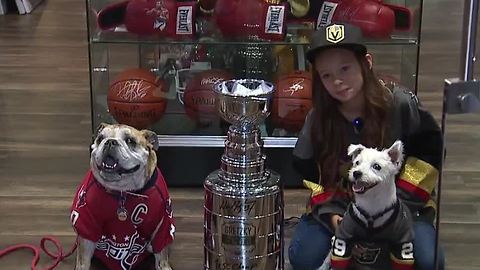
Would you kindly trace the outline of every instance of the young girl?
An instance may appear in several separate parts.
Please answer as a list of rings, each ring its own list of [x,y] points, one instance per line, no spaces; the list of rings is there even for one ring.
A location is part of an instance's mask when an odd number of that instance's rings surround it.
[[[405,145],[405,158],[403,168],[396,182],[398,196],[406,203],[414,218],[414,228],[415,234],[414,247],[415,269],[430,270],[435,268],[435,230],[433,223],[435,216],[435,206],[431,194],[435,186],[442,159],[442,133],[433,117],[421,107],[415,95],[397,86],[392,89],[387,88],[375,75],[372,68],[372,58],[363,44],[360,29],[347,24],[326,26],[315,32],[312,38],[311,48],[306,54],[313,67],[313,110],[308,114],[294,150],[294,167],[305,179],[304,184],[313,191],[309,205],[310,211],[302,217],[296,228],[289,249],[289,258],[294,270],[310,270],[319,268],[329,253],[331,244],[331,238],[351,198],[347,175],[351,160],[347,155],[347,147],[352,143],[360,143],[368,147],[386,148],[399,138]],[[373,260],[377,257],[361,253],[369,251],[364,247],[357,247],[356,254],[364,259]],[[444,259],[443,252],[439,253],[439,269],[444,270]]]

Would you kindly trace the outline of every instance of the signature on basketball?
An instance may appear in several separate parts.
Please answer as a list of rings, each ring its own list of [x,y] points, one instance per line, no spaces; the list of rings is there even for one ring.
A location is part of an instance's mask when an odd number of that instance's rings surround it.
[[[147,90],[149,86],[145,84],[143,80],[128,80],[130,81],[126,81],[122,84],[119,84],[120,89],[117,94],[120,99],[127,101],[134,101],[142,98],[146,96],[147,92]]]
[[[290,95],[293,96],[293,94],[300,90],[301,90],[305,87],[303,87],[304,79],[302,79],[298,81],[295,81],[291,84],[289,88],[284,90],[286,92],[290,92]]]
[[[201,80],[200,85],[212,85],[224,80],[222,77],[218,77],[212,76],[213,77],[204,78]]]

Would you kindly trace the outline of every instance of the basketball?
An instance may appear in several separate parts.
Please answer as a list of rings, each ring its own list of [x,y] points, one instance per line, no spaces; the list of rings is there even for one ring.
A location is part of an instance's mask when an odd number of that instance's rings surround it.
[[[161,119],[166,109],[167,101],[164,94],[167,89],[164,81],[148,70],[135,68],[129,69],[122,72],[115,77],[110,85],[107,98],[108,109],[110,113],[118,123],[129,125],[138,129],[142,129],[147,128]]]
[[[217,69],[203,71],[193,76],[191,80],[187,84],[184,94],[184,105],[187,116],[194,120],[201,125],[206,126],[212,123],[218,116],[217,110],[215,104],[215,94],[213,90],[216,83],[220,82],[224,80],[229,80],[234,77],[226,71]]]
[[[302,71],[294,71],[290,73],[279,77],[275,85],[276,89],[273,96],[271,115],[271,119],[275,126],[289,131],[296,132],[302,128],[305,118],[308,112],[312,107],[312,78],[310,72]]]

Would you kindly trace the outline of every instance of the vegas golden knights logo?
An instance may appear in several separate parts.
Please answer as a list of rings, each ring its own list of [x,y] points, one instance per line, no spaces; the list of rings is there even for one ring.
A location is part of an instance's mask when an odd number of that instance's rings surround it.
[[[339,25],[333,24],[335,25],[328,26],[326,29],[326,40],[332,43],[337,43],[341,41],[345,38],[344,27],[344,25]]]

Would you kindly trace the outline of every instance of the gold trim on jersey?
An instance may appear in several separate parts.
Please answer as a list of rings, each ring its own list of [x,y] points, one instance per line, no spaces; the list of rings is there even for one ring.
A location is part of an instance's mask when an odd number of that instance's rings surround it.
[[[414,157],[408,157],[402,170],[400,174],[399,178],[421,189],[429,194],[432,192],[435,187],[439,174],[438,170],[434,167],[428,163],[424,161]]]

